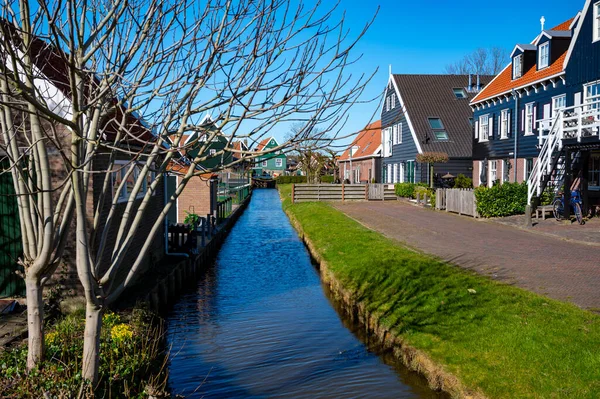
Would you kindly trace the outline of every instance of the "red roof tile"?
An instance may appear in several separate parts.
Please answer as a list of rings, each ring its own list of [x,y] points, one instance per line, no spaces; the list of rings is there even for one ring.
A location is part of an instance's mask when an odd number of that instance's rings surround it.
[[[381,121],[376,121],[367,126],[365,129],[359,132],[349,148],[339,157],[338,161],[343,161],[350,158],[350,151],[352,147],[358,146],[358,150],[352,155],[352,158],[360,158],[369,156],[373,156],[381,144]]]
[[[472,104],[495,97],[502,94],[508,93],[513,89],[523,87],[533,83],[559,74],[564,71],[564,63],[567,53],[566,49],[550,66],[541,70],[537,71],[537,65],[535,65],[523,74],[521,78],[512,80],[512,63],[510,64],[472,100]],[[554,31],[568,31],[570,24],[574,21],[572,18],[551,29]]]

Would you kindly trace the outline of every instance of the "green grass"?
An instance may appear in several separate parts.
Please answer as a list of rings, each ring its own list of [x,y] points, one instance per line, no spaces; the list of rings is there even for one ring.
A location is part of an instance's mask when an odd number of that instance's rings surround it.
[[[325,203],[290,204],[291,187],[279,185],[285,210],[295,217],[337,279],[348,289],[386,326],[414,347],[427,353],[432,359],[461,380],[466,387],[480,391],[492,398],[600,398],[600,317],[569,304],[552,300],[524,290],[499,283],[408,249],[396,242],[366,228]]]

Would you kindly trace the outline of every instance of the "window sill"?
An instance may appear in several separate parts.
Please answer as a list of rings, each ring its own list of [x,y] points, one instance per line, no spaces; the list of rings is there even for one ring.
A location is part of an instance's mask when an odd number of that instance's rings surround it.
[[[489,139],[479,139],[478,142],[481,143],[485,142],[489,142]]]
[[[498,139],[503,140],[507,140],[510,138],[507,136],[502,136]]]
[[[532,132],[528,133],[525,133],[524,136],[532,136],[536,135]]]

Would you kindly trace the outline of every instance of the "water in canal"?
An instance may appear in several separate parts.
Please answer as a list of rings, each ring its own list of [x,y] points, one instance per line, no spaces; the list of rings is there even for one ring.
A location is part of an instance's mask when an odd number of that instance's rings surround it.
[[[357,328],[342,318],[328,297],[308,253],[282,210],[277,191],[266,189],[254,191],[252,200],[224,243],[215,263],[200,279],[195,291],[183,296],[167,317],[168,342],[171,346],[170,374],[169,383],[173,393],[195,398],[436,398],[443,397],[427,389],[422,379],[397,365],[385,355],[361,342]]]

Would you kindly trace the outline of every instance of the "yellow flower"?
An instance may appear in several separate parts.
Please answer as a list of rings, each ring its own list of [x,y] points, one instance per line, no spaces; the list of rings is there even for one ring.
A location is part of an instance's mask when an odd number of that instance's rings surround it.
[[[114,341],[119,342],[131,339],[133,336],[133,332],[130,326],[126,324],[118,324],[111,328],[111,339]]]
[[[56,332],[50,332],[45,336],[46,340],[46,343],[50,345],[53,344],[55,344],[57,340],[57,336],[58,336]]]

